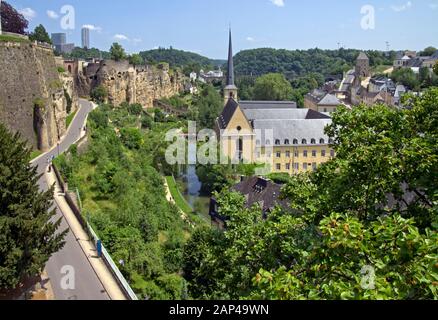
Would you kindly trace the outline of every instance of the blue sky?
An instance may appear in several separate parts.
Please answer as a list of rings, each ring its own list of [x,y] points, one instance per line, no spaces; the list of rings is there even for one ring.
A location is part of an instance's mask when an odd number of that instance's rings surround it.
[[[412,49],[419,50],[430,45],[438,47],[438,0],[308,0],[304,1],[292,0],[113,0],[42,0],[8,0],[12,5],[23,12],[30,20],[31,29],[41,22],[50,32],[62,32],[61,23],[62,16],[61,9],[64,5],[72,5],[75,10],[75,30],[66,30],[69,41],[80,45],[80,30],[83,25],[91,25],[94,29],[91,34],[91,46],[107,50],[114,41],[121,43],[130,53],[157,47],[170,47],[192,51],[213,58],[225,58],[227,54],[227,30],[230,22],[233,30],[235,51],[252,48],[267,47],[294,49],[306,49],[311,48],[336,49],[339,43],[345,48],[374,49],[385,50],[387,40],[391,49]],[[370,4],[374,10],[375,23],[374,28],[366,30],[362,28],[361,23],[366,13],[361,14],[361,8]]]

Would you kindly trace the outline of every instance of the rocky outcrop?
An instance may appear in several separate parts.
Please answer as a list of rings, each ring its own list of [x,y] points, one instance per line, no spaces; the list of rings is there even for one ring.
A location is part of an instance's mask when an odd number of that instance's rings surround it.
[[[74,96],[74,88],[70,87],[69,80],[61,78],[56,65],[53,50],[30,42],[15,43],[11,42],[0,42],[0,121],[13,131],[18,132],[27,140],[29,145],[44,151],[55,145],[61,136],[65,134],[66,129],[67,101],[64,88]]]
[[[86,77],[90,82],[90,90],[102,84],[108,91],[108,102],[115,105],[119,105],[124,102],[133,103],[138,103],[147,108],[153,107],[154,100],[171,97],[179,93],[184,90],[185,76],[181,73],[170,69],[167,63],[160,64],[157,66],[141,66],[135,67],[131,65],[126,61],[117,62],[109,60],[101,61],[100,67],[93,73],[86,71]]]

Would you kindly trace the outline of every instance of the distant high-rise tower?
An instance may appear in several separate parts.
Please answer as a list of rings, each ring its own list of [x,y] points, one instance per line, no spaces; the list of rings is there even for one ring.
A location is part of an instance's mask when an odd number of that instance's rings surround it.
[[[234,65],[233,57],[232,38],[232,33],[230,28],[229,35],[229,42],[228,59],[227,76],[227,80],[226,85],[224,89],[224,94],[225,104],[227,103],[229,99],[233,99],[237,100],[237,97],[238,89],[235,84]]]
[[[82,30],[82,47],[85,49],[89,49],[90,47],[90,31],[88,27],[83,27]]]

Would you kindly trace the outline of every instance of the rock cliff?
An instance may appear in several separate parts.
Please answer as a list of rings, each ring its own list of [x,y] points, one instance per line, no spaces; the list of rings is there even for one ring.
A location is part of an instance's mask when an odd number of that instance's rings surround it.
[[[21,133],[22,137],[27,140],[29,145],[44,151],[55,145],[60,137],[64,135],[66,130],[67,102],[66,93],[70,92],[72,99],[71,110],[76,109],[77,97],[74,101],[74,88],[67,78],[62,79],[58,71],[52,49],[28,42],[17,43],[13,42],[0,42],[0,121],[6,125],[12,131]]]
[[[184,88],[185,76],[181,73],[170,69],[166,63],[159,64],[158,66],[139,66],[135,67],[131,65],[126,61],[122,61],[118,62],[109,60],[101,61],[97,71],[94,65],[89,68],[95,72],[86,71],[87,75],[86,78],[90,84],[90,90],[102,84],[108,91],[108,102],[115,105],[119,105],[124,102],[133,103],[138,103],[147,108],[153,107],[153,100],[171,97],[181,92]],[[80,82],[84,82],[83,78]]]

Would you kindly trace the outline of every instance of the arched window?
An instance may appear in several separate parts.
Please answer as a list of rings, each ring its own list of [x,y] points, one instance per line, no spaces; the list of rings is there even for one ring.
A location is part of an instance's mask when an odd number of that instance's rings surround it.
[[[278,139],[275,140],[275,145],[281,145],[281,141]]]
[[[290,143],[289,139],[286,139],[284,143],[286,145],[290,145]]]
[[[298,139],[294,139],[293,142],[294,145],[298,145],[299,144]]]
[[[316,139],[311,139],[311,144],[316,144]]]
[[[329,139],[329,144],[333,144],[334,142],[334,140],[333,139]]]
[[[271,142],[268,138],[266,141],[266,145],[269,146],[271,145]]]
[[[307,140],[305,139],[303,139],[302,142],[303,145],[307,145]]]
[[[320,139],[320,144],[325,144],[325,140],[324,139]]]

